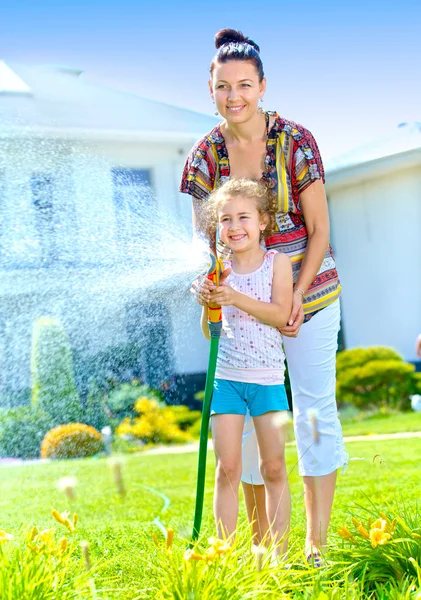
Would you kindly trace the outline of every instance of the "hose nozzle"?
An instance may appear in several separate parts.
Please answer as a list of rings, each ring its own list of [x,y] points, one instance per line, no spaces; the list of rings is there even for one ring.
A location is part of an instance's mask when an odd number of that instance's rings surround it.
[[[222,310],[221,306],[215,305],[213,306],[208,306],[208,320],[210,331],[212,337],[219,337],[222,324]],[[217,286],[219,285],[220,277],[221,274],[224,269],[224,265],[220,259],[216,257],[214,253],[210,251],[209,256],[210,261],[207,273],[207,278]]]

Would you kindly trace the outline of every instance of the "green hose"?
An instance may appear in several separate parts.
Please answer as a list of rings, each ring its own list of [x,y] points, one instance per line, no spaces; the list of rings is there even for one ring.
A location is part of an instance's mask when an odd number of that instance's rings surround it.
[[[214,323],[209,322],[209,327],[211,336],[210,341],[210,350],[208,364],[202,413],[199,448],[198,463],[198,468],[195,511],[191,545],[192,548],[194,542],[198,539],[201,526],[203,510],[206,469],[208,437],[211,401],[212,397],[215,374],[220,334],[222,326],[222,322]]]

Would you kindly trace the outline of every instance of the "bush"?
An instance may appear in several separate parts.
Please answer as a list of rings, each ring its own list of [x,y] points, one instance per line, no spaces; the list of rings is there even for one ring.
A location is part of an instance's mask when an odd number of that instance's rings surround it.
[[[137,412],[134,408],[135,402],[141,397],[161,402],[162,397],[158,391],[150,388],[147,384],[141,384],[138,380],[134,380],[130,383],[124,383],[109,392],[107,400],[107,405],[113,417],[119,419],[135,417]]]
[[[33,335],[31,361],[32,391],[32,403],[51,416],[54,424],[65,423],[80,420],[82,415],[79,397],[75,384],[71,350],[65,330],[57,319],[46,317],[35,320]]]
[[[417,380],[414,370],[414,366],[403,361],[402,357],[392,349],[379,347],[359,348],[338,353],[337,358],[337,398],[338,402],[354,404],[357,408],[388,408],[407,411],[410,407],[410,396],[417,387]]]
[[[103,443],[101,435],[95,428],[81,423],[69,423],[71,424],[61,425],[50,430],[43,439],[41,446],[41,458],[59,459],[74,458],[79,458],[91,456],[101,451],[103,447]]]
[[[11,458],[20,458],[24,459],[39,458],[41,443],[45,435],[51,426],[51,420],[44,412],[39,409],[28,406],[10,409],[0,415],[0,456]]]
[[[83,419],[84,423],[91,426],[100,431],[105,426],[109,424],[109,421],[105,411],[105,402],[104,395],[101,391],[94,378],[92,378],[90,382]]]
[[[163,406],[155,399],[150,399],[145,396],[139,398],[134,405],[134,409],[137,415],[134,419],[127,418],[117,427],[116,431],[117,435],[124,436],[130,436],[145,443],[183,443],[190,440],[191,437],[188,431],[183,431],[176,423],[177,417],[172,407]]]
[[[188,430],[191,431],[191,427],[195,425],[198,421],[200,425],[201,415],[201,411],[194,410],[190,410],[186,405],[172,405],[170,409],[174,416],[174,422],[180,429],[184,431]]]

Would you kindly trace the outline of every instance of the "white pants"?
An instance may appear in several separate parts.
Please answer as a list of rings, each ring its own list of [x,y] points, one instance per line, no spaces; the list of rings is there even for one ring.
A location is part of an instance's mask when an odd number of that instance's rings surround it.
[[[301,476],[320,476],[329,474],[348,463],[348,456],[345,451],[341,426],[338,418],[335,393],[336,381],[336,363],[337,337],[340,326],[340,305],[338,300],[312,317],[307,323],[303,324],[296,338],[283,337],[283,342],[288,365],[293,401],[294,428],[297,445],[299,472]],[[244,428],[242,460],[243,464],[242,482],[260,485],[264,483],[259,470],[260,462],[256,436],[251,416],[247,414]],[[313,409],[316,420],[318,436],[315,436],[314,425],[308,413],[308,409]]]

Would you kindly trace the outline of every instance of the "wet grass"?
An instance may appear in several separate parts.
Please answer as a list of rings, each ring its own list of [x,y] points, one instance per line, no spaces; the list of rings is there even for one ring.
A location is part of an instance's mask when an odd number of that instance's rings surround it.
[[[106,577],[116,577],[114,585],[119,591],[107,594],[107,598],[134,599],[141,591],[154,586],[155,571],[151,559],[153,548],[151,537],[153,530],[159,533],[153,521],[158,514],[165,526],[171,525],[179,536],[186,538],[190,534],[193,515],[197,457],[195,453],[159,455],[144,453],[122,457],[124,478],[128,493],[123,500],[116,492],[109,462],[103,458],[68,461],[0,468],[0,529],[15,533],[23,526],[35,524],[42,528],[52,526],[51,508],[75,510],[79,515],[80,524],[77,531],[77,538],[89,540],[94,561],[106,560],[103,572]],[[419,462],[421,455],[421,440],[417,439],[354,442],[348,444],[347,449],[352,459],[345,474],[339,476],[331,529],[333,542],[338,539],[335,532],[339,526],[348,521],[350,513],[356,510],[356,505],[367,506],[372,502],[380,510],[387,509],[388,503],[398,509],[404,502],[407,509],[414,505],[419,495]],[[301,481],[297,473],[295,448],[289,446],[287,454],[293,504],[292,527],[292,540],[300,540],[304,532],[304,513]],[[205,536],[213,534],[212,511],[212,495],[214,460],[210,453],[205,502],[203,532]],[[71,504],[55,484],[62,476],[73,476],[77,478],[76,500]],[[160,493],[168,497],[171,502],[164,513],[160,513],[165,503]],[[240,519],[245,520],[244,508],[242,504]]]

